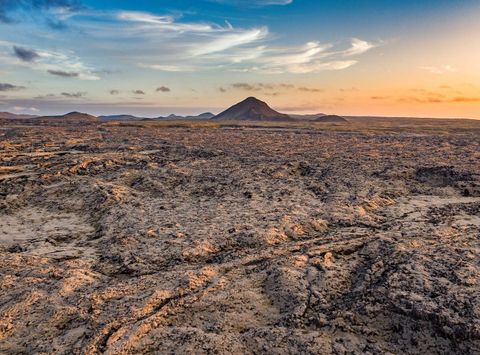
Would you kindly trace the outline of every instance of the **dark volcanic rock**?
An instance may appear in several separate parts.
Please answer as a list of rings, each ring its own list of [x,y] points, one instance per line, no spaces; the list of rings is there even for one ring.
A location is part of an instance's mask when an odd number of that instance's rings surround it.
[[[462,181],[471,181],[472,179],[471,174],[466,174],[455,171],[453,167],[445,166],[441,166],[439,167],[422,167],[417,169],[416,173],[416,177],[418,181],[429,184],[429,185],[443,187],[452,185],[457,182]]]

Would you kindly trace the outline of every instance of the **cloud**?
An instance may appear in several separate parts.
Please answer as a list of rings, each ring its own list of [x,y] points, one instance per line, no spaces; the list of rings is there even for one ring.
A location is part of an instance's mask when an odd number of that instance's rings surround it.
[[[52,75],[76,78],[82,80],[99,80],[100,78],[94,69],[84,63],[71,51],[66,50],[62,51],[53,51],[37,48],[27,48],[23,45],[19,45],[6,41],[0,41],[0,53],[3,46],[6,51],[13,47],[14,49],[14,56],[0,56],[0,64],[4,64],[8,65],[21,67],[43,72],[47,72]]]
[[[296,87],[295,85],[286,83],[251,83],[240,82],[238,83],[232,83],[229,87],[236,90],[240,90],[252,92],[263,92],[267,95],[273,96],[277,96],[284,92],[291,90],[297,90],[301,92],[316,93],[323,92],[324,90],[316,88],[304,87]],[[220,93],[228,91],[223,87],[219,88]]]
[[[64,97],[71,98],[81,98],[85,96],[86,96],[87,93],[85,92],[76,92],[70,93],[66,92],[62,92],[60,95]]]
[[[67,13],[78,10],[81,8],[79,1],[75,0],[0,0],[0,22],[7,23],[16,23],[21,16],[15,16],[19,12],[25,15],[33,16],[38,15],[39,12],[48,19],[49,17],[57,15],[64,15]]]
[[[349,56],[360,55],[378,46],[377,44],[371,43],[357,38],[353,38],[351,41],[351,47],[344,52],[344,56]]]
[[[121,11],[116,14],[116,18],[123,21],[140,23],[147,24],[142,28],[149,29],[155,29],[163,32],[167,31],[180,32],[209,32],[220,29],[219,27],[215,27],[209,24],[199,23],[182,23],[176,22],[172,16],[162,15],[157,15],[147,12],[125,11]]]
[[[138,65],[139,67],[168,72],[191,72],[196,70],[196,68],[189,66],[168,65],[152,64],[147,64],[139,63]]]
[[[346,43],[323,43],[315,39],[298,45],[274,46],[271,41],[274,37],[266,26],[260,25],[243,28],[234,26],[227,22],[221,24],[204,21],[187,21],[179,16],[134,11],[82,10],[73,14],[68,8],[63,14],[58,8],[52,9],[60,20],[68,19],[69,27],[86,38],[84,48],[74,49],[79,52],[94,51],[96,57],[114,61],[119,66],[128,66],[133,63],[142,68],[167,72],[183,73],[202,71],[214,71],[263,74],[307,74],[346,69],[358,63],[356,56],[376,46],[368,41],[356,38],[348,41],[349,48],[345,51]],[[76,56],[74,51],[60,50],[53,51],[34,48],[39,57],[31,62],[20,60],[8,64],[28,66],[32,69],[44,71],[72,74],[62,76],[85,80],[99,80],[104,73],[89,65]],[[292,2],[285,0],[243,1],[238,4],[275,5],[286,5]]]
[[[424,70],[425,70],[433,74],[442,75],[440,74],[453,73],[458,71],[458,70],[450,65],[443,65],[438,67],[432,66],[424,66],[420,68]]]
[[[344,52],[336,50],[332,44],[326,43],[323,44],[317,41],[311,41],[299,47],[265,48],[262,53],[252,60],[246,60],[241,63],[242,67],[234,67],[233,71],[244,72],[255,72],[267,74],[280,74],[284,73],[301,74],[316,73],[324,71],[341,70],[346,69],[358,63],[358,61],[353,59],[346,60],[343,58]]]
[[[351,39],[350,48],[346,50],[338,49],[339,45],[335,45],[328,43],[321,43],[317,41],[306,42],[303,46],[295,47],[272,48],[264,46],[260,51],[258,55],[253,58],[247,58],[242,60],[243,68],[235,68],[234,71],[243,72],[256,72],[268,74],[277,74],[286,73],[299,74],[318,73],[324,71],[344,70],[358,63],[357,59],[347,59],[343,57],[358,56],[378,46],[378,44],[371,43],[357,38]],[[250,64],[250,67],[246,66]]]
[[[328,62],[317,61],[310,63],[299,65],[292,66],[288,68],[289,72],[298,74],[317,73],[323,71],[328,71],[343,70],[348,68],[358,63],[358,61],[354,60],[347,61],[326,61]]]
[[[111,90],[109,91],[110,95],[118,95],[119,94],[119,90]]]
[[[35,97],[34,99],[42,100],[45,99],[50,99],[56,97],[56,95],[54,94],[48,94],[44,95],[40,95]]]
[[[31,62],[38,58],[39,58],[39,54],[34,50],[16,46],[13,46],[14,55],[21,60],[25,62]]]
[[[132,92],[136,95],[145,95],[145,92],[142,90],[133,90]]]
[[[163,86],[159,87],[156,90],[156,92],[170,92],[171,90],[170,88]]]
[[[215,24],[203,22],[181,22],[172,16],[155,14],[146,12],[126,11],[120,11],[113,14],[118,25],[111,29],[101,25],[96,25],[96,28],[89,28],[97,33],[106,33],[105,31],[112,31],[112,35],[122,34],[130,39],[140,39],[143,43],[146,39],[150,44],[157,43],[164,49],[161,53],[156,52],[152,57],[152,62],[145,61],[146,53],[142,50],[142,61],[139,66],[157,70],[177,72],[197,70],[199,66],[191,64],[195,61],[205,63],[207,56],[217,53],[224,55],[233,48],[241,48],[266,39],[269,33],[267,27],[241,28],[236,28],[227,22],[222,26]],[[159,58],[163,59],[160,63]]]
[[[258,41],[265,38],[268,34],[268,30],[265,26],[260,28],[256,28],[249,30],[243,31],[239,31],[236,33],[229,33],[222,35],[215,39],[201,46],[197,46],[191,50],[191,54],[195,56],[200,56],[212,53],[221,52],[227,50],[231,48],[236,47]]]
[[[247,91],[260,91],[261,89],[260,87],[253,85],[252,85],[245,83],[234,83],[236,84],[232,84],[231,86],[236,89],[239,89]]]
[[[0,83],[0,92],[9,91],[15,91],[23,89],[25,89],[25,87],[21,86],[19,86],[7,83]]]
[[[73,92],[75,93],[62,92],[61,95],[68,98],[80,98],[86,96],[87,93],[85,92]]]
[[[290,48],[274,49],[269,50],[264,57],[259,60],[260,62],[264,62],[270,66],[284,67],[291,67],[298,65],[307,64],[326,56],[325,51],[326,51],[333,46],[330,44],[322,44],[316,41],[309,42],[298,48],[294,47]]]
[[[279,83],[252,83],[254,84],[245,83],[239,82],[241,83],[234,83],[229,86],[233,89],[253,92],[266,91],[277,91],[277,95],[279,90],[288,90],[296,88],[293,84]],[[221,89],[225,90],[226,93],[226,89],[222,88]],[[272,94],[272,92],[266,94]]]
[[[480,97],[468,97],[458,96],[460,97],[456,97],[451,100],[450,101],[450,102],[455,103],[473,103],[480,102]]]
[[[463,96],[449,97],[445,95],[433,92],[426,91],[424,95],[420,96],[411,96],[401,97],[397,99],[397,102],[404,103],[419,103],[434,104],[457,103],[476,103],[480,102],[480,97],[474,96]]]
[[[79,76],[79,73],[73,72],[68,72],[60,70],[48,70],[47,72],[52,75],[68,78],[74,78]]]
[[[323,92],[325,90],[315,88],[301,87],[299,87],[298,90],[302,92],[306,92],[315,93]]]

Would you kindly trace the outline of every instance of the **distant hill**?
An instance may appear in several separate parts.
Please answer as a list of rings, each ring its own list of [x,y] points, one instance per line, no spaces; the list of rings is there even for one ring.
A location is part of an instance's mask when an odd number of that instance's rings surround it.
[[[187,120],[206,119],[210,119],[214,117],[215,116],[214,114],[210,112],[206,112],[195,116],[196,115],[183,116],[174,114],[164,117],[161,116],[156,119],[178,120]]]
[[[154,119],[163,119],[172,120],[183,119],[184,117],[179,115],[173,114],[171,114],[167,116],[160,116]]]
[[[192,115],[188,116],[184,116],[173,114],[168,115],[170,116],[161,116],[154,118],[140,117],[132,115],[127,115],[123,114],[117,115],[107,115],[99,116],[98,119],[102,121],[118,121],[153,120],[203,120],[210,119],[215,116],[213,113],[207,112],[196,116]]]
[[[76,122],[96,122],[98,121],[97,117],[85,113],[75,112],[71,112],[64,115],[54,116],[42,116],[34,118],[37,120],[46,121],[51,121]]]
[[[325,115],[315,119],[314,122],[334,123],[348,123],[348,120],[347,120],[343,117],[336,115]]]
[[[34,115],[22,114],[17,114],[6,112],[0,112],[0,119],[26,119],[33,118],[38,117]]]
[[[314,120],[320,117],[326,116],[327,115],[323,113],[319,113],[317,114],[289,114],[289,116],[297,120]]]
[[[212,119],[219,120],[244,120],[267,121],[291,121],[293,120],[290,116],[278,112],[269,107],[267,103],[261,101],[254,97],[249,97],[243,101],[234,105],[216,116]]]
[[[214,117],[215,115],[213,113],[209,112],[205,112],[197,116],[188,116],[185,118],[190,119],[210,119]]]

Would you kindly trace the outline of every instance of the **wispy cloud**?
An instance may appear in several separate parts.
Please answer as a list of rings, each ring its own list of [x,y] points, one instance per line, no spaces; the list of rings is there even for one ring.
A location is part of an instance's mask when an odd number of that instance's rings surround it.
[[[253,85],[246,83],[236,83],[232,84],[232,87],[236,89],[239,89],[247,91],[259,91],[264,87],[260,87],[260,85]]]
[[[240,90],[249,91],[256,91],[287,90],[294,89],[296,85],[285,83],[255,83],[251,84],[247,83],[234,83],[230,85],[231,88]]]
[[[0,83],[0,92],[11,91],[15,91],[23,89],[25,89],[25,87],[21,86],[19,86],[7,83]]]
[[[85,92],[76,92],[70,93],[66,92],[62,92],[61,94],[63,97],[72,98],[81,98],[87,95],[87,93]]]
[[[215,39],[200,46],[196,46],[191,50],[191,54],[195,56],[200,56],[212,53],[221,52],[236,47],[256,42],[265,38],[268,34],[268,30],[265,26],[260,28],[255,28],[250,30],[242,31],[238,31],[234,33],[229,33],[220,35]]]
[[[246,71],[273,74],[287,73],[300,74],[315,73],[324,71],[341,70],[346,69],[358,63],[357,59],[349,59],[347,60],[342,58],[346,52],[335,48],[333,44],[314,41],[305,44],[299,47],[265,48],[263,52],[256,58],[250,61],[245,61],[243,68]],[[360,50],[356,55],[359,55],[370,49],[364,49],[360,54]],[[354,56],[353,52],[348,55]]]
[[[317,93],[323,92],[324,90],[316,88],[303,87],[299,87],[298,90],[302,92]]]
[[[144,68],[162,71],[169,72],[192,72],[198,69],[200,69],[192,66],[184,65],[173,65],[153,64],[149,64],[139,63],[138,66]]]
[[[200,23],[186,23],[176,22],[172,16],[161,16],[145,12],[121,11],[116,14],[117,19],[130,22],[139,23],[145,25],[141,28],[145,30],[155,30],[165,32],[165,31],[182,32],[212,32],[221,30],[221,27]]]
[[[118,57],[125,57],[132,61],[136,56],[138,67],[168,72],[189,72],[221,69],[226,71],[245,72],[255,72],[268,74],[285,73],[305,74],[331,70],[341,70],[355,65],[359,60],[352,58],[347,59],[343,57],[356,57],[374,48],[377,44],[356,38],[350,40],[348,49],[342,49],[342,44],[321,43],[317,41],[311,41],[299,46],[275,47],[269,45],[271,37],[268,27],[238,28],[228,23],[221,25],[205,22],[185,22],[175,16],[154,14],[146,12],[121,11],[101,14],[90,13],[91,17],[100,17],[109,21],[89,21],[78,24],[81,30],[102,42],[107,38],[114,37],[116,42],[122,43],[122,49],[115,48],[114,54]],[[137,43],[149,43],[149,48],[139,47]]]
[[[73,72],[68,72],[60,70],[47,70],[48,73],[53,75],[62,77],[71,78],[78,77],[79,75],[79,73]]]
[[[73,1],[60,0],[46,7],[60,21],[68,21],[69,27],[77,33],[81,33],[86,40],[74,50],[60,49],[53,47],[28,46],[22,43],[14,44],[9,43],[10,58],[0,56],[0,62],[44,72],[56,77],[83,80],[98,80],[105,74],[78,55],[88,53],[93,53],[104,61],[111,59],[122,68],[133,65],[149,70],[155,70],[168,72],[227,71],[243,73],[276,74],[286,73],[295,74],[305,74],[346,69],[358,63],[360,56],[378,45],[359,38],[337,43],[325,43],[315,40],[295,45],[284,46],[278,45],[267,26],[258,25],[246,28],[234,26],[228,22],[221,24],[204,21],[187,21],[179,15],[161,14],[138,11],[127,11],[83,9],[73,5]],[[288,0],[266,0],[262,1],[248,1],[249,4],[257,6],[270,5],[287,5],[292,2]],[[0,49],[7,46],[6,42],[0,43]],[[281,89],[273,89],[269,92],[281,92]],[[14,48],[13,56],[10,48]]]
[[[430,95],[422,97],[401,97],[397,99],[397,102],[404,103],[414,103],[435,104],[458,103],[480,103],[480,97],[472,96],[466,96],[446,97],[442,95],[436,94],[438,95]]]
[[[34,17],[41,11],[47,22],[51,20],[58,23],[59,19],[55,15],[65,16],[65,14],[75,11],[81,8],[80,2],[77,0],[0,0],[0,22],[7,23],[15,23],[25,18],[25,16]]]
[[[458,71],[457,69],[450,65],[444,65],[440,66],[424,66],[420,68],[434,74],[440,75],[443,74],[450,73],[454,73]]]
[[[297,87],[293,84],[287,83],[252,83],[241,82],[237,83],[233,83],[227,87],[220,87],[218,90],[221,92],[227,92],[227,89],[232,90],[238,90],[250,92],[260,92],[263,94],[270,96],[278,96],[284,93],[293,91],[297,91],[305,93],[319,93],[325,91],[321,89],[301,86],[302,87]]]
[[[378,46],[378,44],[377,44],[363,40],[357,38],[353,38],[351,41],[351,47],[344,52],[344,56],[349,56],[360,55]]]
[[[330,71],[341,70],[346,69],[358,63],[358,61],[354,60],[350,60],[346,61],[330,61],[324,62],[318,61],[302,65],[292,66],[289,71],[293,73],[301,74],[314,73],[324,71]]]

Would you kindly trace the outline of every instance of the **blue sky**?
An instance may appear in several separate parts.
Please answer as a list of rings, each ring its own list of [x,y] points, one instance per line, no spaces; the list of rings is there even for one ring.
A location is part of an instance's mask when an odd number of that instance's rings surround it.
[[[53,113],[76,109],[98,114],[122,112],[153,116],[171,112],[186,113],[220,109],[248,95],[255,95],[286,111],[309,112],[325,111],[352,114],[453,115],[477,116],[479,76],[479,51],[471,47],[478,43],[480,4],[469,0],[384,1],[258,0],[135,1],[117,0],[1,0],[0,8],[0,110]],[[449,94],[439,88],[448,86],[453,87]],[[414,98],[409,90],[423,90]],[[419,79],[410,85],[409,76]]]

